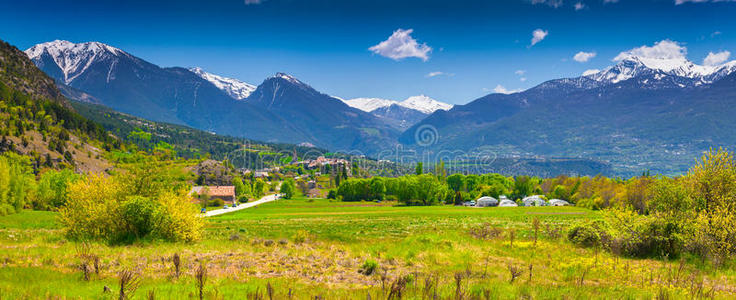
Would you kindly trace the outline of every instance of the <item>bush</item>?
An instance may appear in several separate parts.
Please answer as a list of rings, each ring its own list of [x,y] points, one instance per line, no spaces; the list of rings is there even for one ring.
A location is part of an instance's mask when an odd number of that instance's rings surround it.
[[[684,247],[684,242],[682,238],[682,227],[672,220],[660,215],[641,216],[630,210],[616,210],[612,209],[605,212],[604,216],[608,225],[607,229],[605,233],[607,238],[604,242],[609,248],[626,256],[641,257],[657,257],[665,255],[669,257],[676,257],[681,253]]]
[[[121,209],[121,221],[125,222],[127,225],[123,232],[120,232],[121,236],[121,239],[128,240],[144,237],[153,232],[155,227],[159,220],[156,219],[160,213],[160,205],[158,202],[139,196],[134,196],[122,204]]]
[[[363,275],[368,276],[372,275],[376,270],[378,268],[378,264],[376,261],[368,259],[364,263],[361,267],[358,272]]]
[[[208,206],[215,207],[220,207],[224,206],[224,200],[219,198],[214,198],[209,201],[208,202]]]
[[[304,230],[298,230],[292,239],[295,244],[300,244],[305,242],[308,240],[309,236],[308,232]]]
[[[568,236],[568,240],[577,245],[585,247],[589,247],[596,246],[600,245],[601,241],[601,235],[602,231],[600,228],[600,224],[596,223],[589,223],[591,224],[579,225],[574,227],[569,231]]]
[[[196,209],[185,195],[168,191],[160,191],[155,195],[147,197],[131,193],[135,190],[130,184],[136,181],[118,176],[107,177],[95,175],[91,175],[86,179],[72,183],[69,187],[69,198],[66,204],[59,209],[60,221],[68,237],[77,240],[94,239],[103,240],[113,243],[124,243],[131,242],[135,239],[148,238],[157,238],[174,241],[184,241],[191,242],[199,239],[201,234],[202,220],[197,215]]]

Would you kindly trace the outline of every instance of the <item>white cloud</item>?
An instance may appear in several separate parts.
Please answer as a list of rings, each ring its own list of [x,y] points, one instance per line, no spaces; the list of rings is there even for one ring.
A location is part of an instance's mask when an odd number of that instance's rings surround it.
[[[597,55],[596,52],[587,52],[581,51],[574,55],[573,59],[578,62],[582,63],[587,62],[591,59],[595,57]]]
[[[586,5],[585,4],[581,2],[578,2],[574,4],[574,7],[575,11],[578,11],[586,8]]]
[[[558,8],[562,6],[563,5],[563,1],[561,0],[532,0],[531,3],[536,5],[537,4],[542,4],[547,5],[554,8]]]
[[[499,84],[493,90],[493,92],[503,94],[510,94],[519,92],[522,91],[518,89],[516,90],[509,90],[507,89],[503,86]]]
[[[722,32],[718,31],[714,31],[716,32],[711,33],[710,37],[711,35],[711,39],[712,38],[722,34]]]
[[[439,76],[453,76],[456,74],[452,73],[447,73],[439,71],[434,71],[436,72],[431,72],[425,75],[425,77],[429,78]]]
[[[675,5],[679,5],[690,2],[692,3],[696,3],[715,2],[736,2],[736,0],[675,0]]]
[[[719,65],[727,61],[730,56],[730,52],[728,51],[723,51],[716,53],[710,52],[704,60],[703,64],[710,66],[714,66]]]
[[[605,0],[602,2],[607,3],[617,3],[620,1],[618,0]]]
[[[255,5],[260,4],[264,1],[266,0],[244,0],[244,4],[247,5]]]
[[[540,29],[537,29],[533,31],[532,35],[531,44],[530,46],[533,46],[538,43],[545,39],[548,34],[548,31]]]
[[[686,59],[687,48],[674,41],[668,40],[663,40],[658,42],[653,46],[643,46],[619,53],[613,60],[618,61],[633,57],[638,57],[654,59]]]
[[[388,39],[368,49],[376,54],[396,60],[400,60],[404,58],[411,57],[419,58],[426,62],[429,58],[429,54],[433,49],[425,43],[419,44],[411,35],[413,29],[404,30],[402,29],[397,29]]]
[[[514,72],[516,73],[515,74],[519,76],[523,76],[526,72],[525,70],[518,70]]]
[[[522,82],[524,82],[528,79],[525,77],[521,77],[520,80]]]
[[[598,69],[591,69],[584,71],[582,74],[582,76],[586,76],[598,73],[599,72],[601,71]]]

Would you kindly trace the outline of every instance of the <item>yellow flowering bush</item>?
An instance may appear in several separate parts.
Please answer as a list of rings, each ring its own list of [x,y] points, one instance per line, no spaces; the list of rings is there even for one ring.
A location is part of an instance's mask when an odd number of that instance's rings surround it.
[[[94,175],[71,184],[69,188],[69,200],[60,210],[60,219],[68,236],[73,239],[81,240],[88,239],[99,239],[114,243],[128,243],[141,238],[155,238],[173,241],[193,242],[201,238],[202,221],[193,205],[184,193],[163,189],[153,192],[147,190],[147,196],[140,195],[132,185],[136,181],[129,178],[135,174],[129,174],[109,177]]]

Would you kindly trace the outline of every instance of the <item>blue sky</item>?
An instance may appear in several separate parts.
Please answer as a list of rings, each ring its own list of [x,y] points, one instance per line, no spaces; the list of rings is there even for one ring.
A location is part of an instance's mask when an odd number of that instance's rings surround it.
[[[160,66],[199,66],[210,72],[258,84],[266,77],[278,72],[289,73],[323,92],[344,98],[377,97],[400,100],[413,95],[424,94],[448,103],[462,104],[492,92],[499,84],[508,90],[525,89],[552,78],[577,76],[587,69],[601,69],[613,64],[612,60],[619,52],[669,39],[687,48],[688,58],[699,64],[711,52],[731,51],[736,57],[736,1],[723,2],[674,0],[521,0],[481,1],[285,0],[179,1],[57,1],[0,1],[0,37],[23,50],[37,43],[60,39],[76,42],[99,41],[112,45]],[[413,31],[401,31],[392,45],[369,49],[388,39],[400,29]],[[596,53],[585,62],[578,62],[572,58],[579,52]],[[533,33],[536,29],[544,38],[532,45]],[[429,76],[438,71],[444,75]]]

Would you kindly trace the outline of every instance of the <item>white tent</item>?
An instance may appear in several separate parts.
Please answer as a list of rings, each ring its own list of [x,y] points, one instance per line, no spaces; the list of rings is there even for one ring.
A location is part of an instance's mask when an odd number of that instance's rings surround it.
[[[553,199],[549,200],[549,206],[569,206],[570,204],[570,203],[564,200],[558,199]]]
[[[476,206],[479,207],[489,207],[498,206],[499,202],[498,200],[492,197],[485,196],[480,198],[476,200]]]
[[[522,200],[525,207],[526,206],[547,206],[547,202],[539,195],[535,195],[527,197],[526,197]]]
[[[514,207],[518,206],[514,201],[510,200],[506,199],[508,200],[502,200],[499,204],[498,206],[501,207]]]

